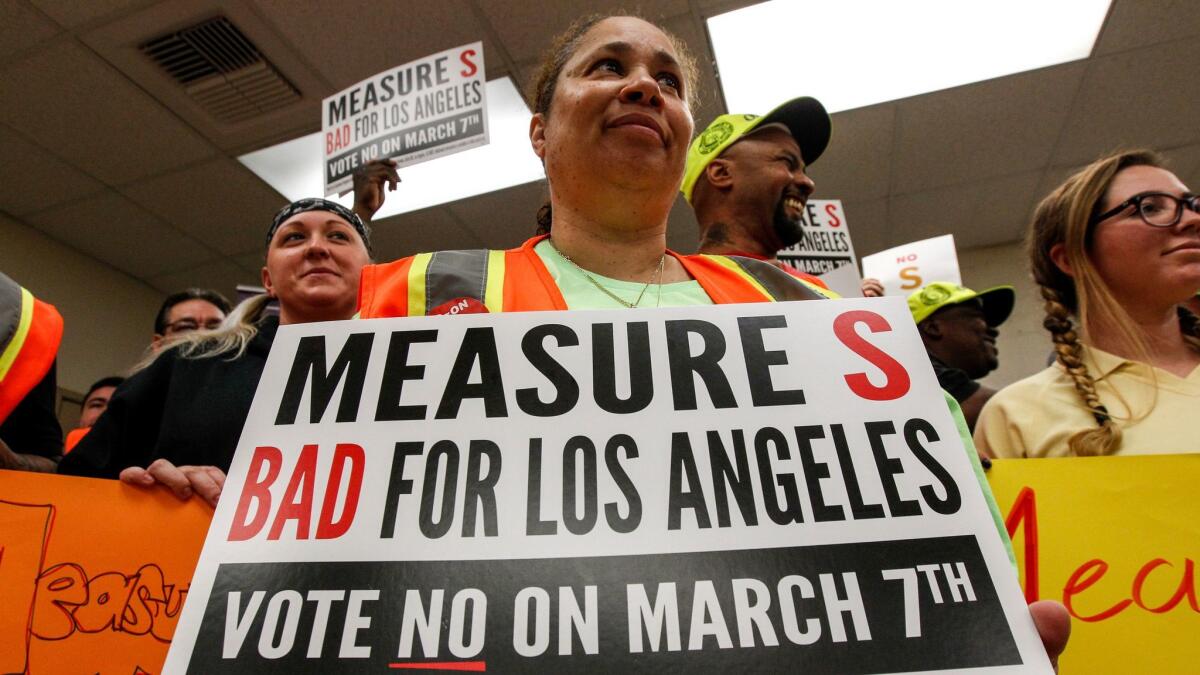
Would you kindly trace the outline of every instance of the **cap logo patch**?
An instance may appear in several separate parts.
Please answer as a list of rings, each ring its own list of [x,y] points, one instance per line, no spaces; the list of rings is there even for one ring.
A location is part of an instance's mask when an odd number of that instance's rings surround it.
[[[699,154],[708,154],[712,152],[731,136],[734,130],[732,124],[726,121],[722,121],[711,126],[702,135],[698,147]]]
[[[950,292],[940,287],[928,287],[922,291],[919,297],[920,302],[926,306],[935,306],[940,304],[947,300],[950,296]]]

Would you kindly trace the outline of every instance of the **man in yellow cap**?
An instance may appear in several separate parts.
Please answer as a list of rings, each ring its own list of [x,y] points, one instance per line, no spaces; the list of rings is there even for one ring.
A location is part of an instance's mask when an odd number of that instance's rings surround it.
[[[777,265],[804,281],[825,288],[819,279],[784,264],[776,258],[778,251],[800,241],[807,202],[815,186],[805,170],[824,152],[830,138],[831,126],[829,115],[819,101],[810,97],[801,97],[787,102],[765,115],[729,114],[717,117],[690,145],[681,191],[694,209],[700,226],[700,253],[746,256],[767,261]]]
[[[932,282],[909,296],[908,304],[941,387],[958,401],[968,424],[972,430],[982,407],[996,391],[975,381],[998,368],[997,327],[1011,315],[1015,300],[1015,292],[1011,286],[1002,286],[979,292],[948,282]]]

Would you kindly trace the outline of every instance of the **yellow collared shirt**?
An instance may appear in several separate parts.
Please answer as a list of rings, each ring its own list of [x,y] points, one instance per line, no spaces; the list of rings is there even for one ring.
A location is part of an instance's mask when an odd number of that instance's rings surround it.
[[[1184,378],[1140,362],[1128,360],[1093,347],[1084,347],[1084,360],[1096,384],[1099,399],[1123,431],[1117,455],[1189,453],[1200,452],[1200,437],[1193,425],[1200,410],[1200,366]],[[974,439],[977,447],[997,458],[1069,457],[1068,439],[1076,433],[1097,426],[1094,417],[1084,406],[1071,377],[1056,363],[1042,371],[1002,389],[983,408],[975,428]]]

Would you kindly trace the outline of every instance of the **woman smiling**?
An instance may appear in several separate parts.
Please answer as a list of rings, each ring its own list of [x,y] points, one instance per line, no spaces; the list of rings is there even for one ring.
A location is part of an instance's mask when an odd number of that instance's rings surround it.
[[[319,198],[293,202],[276,215],[267,234],[266,260],[261,274],[266,293],[245,301],[215,330],[197,331],[169,341],[118,389],[91,432],[59,463],[59,473],[121,479],[126,482],[146,486],[162,483],[184,499],[195,493],[215,504],[278,326],[288,324],[348,319],[354,315],[360,271],[369,260],[369,234],[360,219],[342,206]],[[267,316],[265,309],[272,298],[279,299],[279,317]]]

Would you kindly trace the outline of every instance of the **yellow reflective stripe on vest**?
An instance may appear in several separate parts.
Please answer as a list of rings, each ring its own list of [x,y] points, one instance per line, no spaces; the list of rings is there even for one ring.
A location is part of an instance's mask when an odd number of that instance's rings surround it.
[[[408,304],[406,316],[424,316],[426,312],[426,275],[429,264],[433,255],[429,253],[422,253],[413,257],[408,276]]]
[[[20,291],[20,316],[17,328],[12,338],[0,355],[0,382],[5,378],[14,363],[24,344],[32,323],[34,308],[34,299],[31,293],[22,287]]]
[[[842,299],[842,296],[831,289],[825,288],[804,279],[796,277],[796,280],[803,284],[811,290],[823,296],[828,299]]]
[[[503,303],[503,296],[506,254],[505,250],[489,250],[487,260],[486,283],[483,302],[488,311],[492,313],[502,312],[504,310]]]
[[[704,254],[703,257],[717,263],[733,272],[765,297],[771,300],[777,300],[760,282],[734,261],[725,256],[719,255]]]

